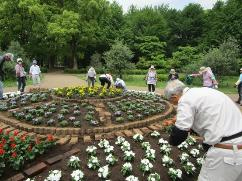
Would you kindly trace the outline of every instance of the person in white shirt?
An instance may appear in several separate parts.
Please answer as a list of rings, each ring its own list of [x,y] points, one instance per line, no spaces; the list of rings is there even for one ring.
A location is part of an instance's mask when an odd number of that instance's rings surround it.
[[[105,86],[106,82],[107,84],[107,89],[109,89],[111,85],[113,85],[114,84],[113,79],[111,75],[112,74],[103,74],[99,76],[99,80],[100,80],[102,86]]]
[[[124,89],[123,90],[123,91],[127,91],[126,85],[124,81],[122,79],[118,78],[117,78],[115,83],[114,84],[116,88]]]
[[[203,138],[203,144],[207,151],[206,156],[199,175],[198,181],[241,181],[242,177],[242,115],[240,110],[230,98],[221,92],[206,87],[198,88],[186,88],[182,82],[178,80],[168,82],[164,92],[166,97],[167,98],[178,104],[176,121],[175,126],[172,127],[172,131],[169,140],[169,144],[176,146],[183,142],[187,137],[190,130],[193,130]]]
[[[93,67],[89,67],[91,68],[89,69],[87,75],[86,80],[88,83],[88,87],[90,87],[90,84],[93,88],[94,86],[94,85],[96,77],[96,73],[94,68]]]
[[[37,61],[35,60],[33,60],[33,64],[30,68],[29,73],[32,78],[33,84],[34,86],[38,85],[36,86],[40,87],[40,76],[41,72],[39,66],[37,65]]]

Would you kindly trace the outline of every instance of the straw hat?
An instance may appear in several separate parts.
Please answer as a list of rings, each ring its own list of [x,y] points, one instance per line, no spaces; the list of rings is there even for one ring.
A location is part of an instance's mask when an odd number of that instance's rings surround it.
[[[151,65],[150,69],[155,69],[154,65]]]
[[[200,66],[200,71],[199,72],[200,74],[206,71],[206,67],[202,66],[201,68]]]
[[[23,62],[22,59],[23,58],[17,58],[17,62]]]
[[[176,73],[175,69],[171,69],[170,72],[170,74],[175,74]]]

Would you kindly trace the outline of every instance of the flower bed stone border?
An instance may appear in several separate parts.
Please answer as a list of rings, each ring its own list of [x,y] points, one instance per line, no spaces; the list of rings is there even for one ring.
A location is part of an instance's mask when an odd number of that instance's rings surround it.
[[[114,131],[124,130],[142,127],[148,126],[152,124],[162,120],[166,118],[172,114],[174,110],[173,106],[168,102],[164,101],[167,105],[168,109],[164,113],[153,116],[150,117],[144,120],[129,122],[130,123],[125,123],[121,125],[112,125],[105,127],[99,127],[86,129],[78,128],[66,128],[46,127],[39,127],[30,125],[14,119],[6,117],[7,116],[1,115],[0,116],[0,121],[17,129],[29,132],[33,132],[37,134],[41,134],[43,135],[48,134],[52,134],[56,136],[64,136],[68,135],[75,136],[82,136],[86,134],[89,135],[93,135],[97,133],[106,133]]]

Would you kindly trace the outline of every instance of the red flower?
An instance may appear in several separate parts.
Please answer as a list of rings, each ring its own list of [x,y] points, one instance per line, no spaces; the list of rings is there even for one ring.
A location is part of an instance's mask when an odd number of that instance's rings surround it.
[[[4,144],[2,143],[0,143],[0,149],[4,147]]]
[[[50,142],[52,142],[54,139],[52,135],[47,135],[47,140]]]
[[[2,144],[5,144],[6,143],[6,139],[2,138]]]
[[[2,155],[6,152],[5,151],[4,149],[0,149],[0,155]]]
[[[18,157],[17,156],[17,153],[15,152],[13,152],[11,156],[14,158]]]
[[[2,134],[3,130],[4,129],[0,128],[0,134]]]
[[[14,139],[14,137],[10,137],[10,141],[12,142],[16,141]]]
[[[19,130],[15,130],[14,132],[14,136],[17,136],[19,132],[17,131]]]
[[[9,135],[10,131],[11,130],[8,130],[4,133],[7,135]]]
[[[11,148],[15,148],[16,146],[16,144],[12,143],[11,146]]]

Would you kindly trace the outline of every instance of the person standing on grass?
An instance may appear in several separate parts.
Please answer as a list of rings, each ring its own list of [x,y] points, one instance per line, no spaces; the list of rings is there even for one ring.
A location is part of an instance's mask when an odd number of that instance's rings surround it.
[[[13,54],[9,53],[7,53],[2,56],[0,56],[0,100],[1,100],[5,99],[3,97],[3,82],[5,78],[5,76],[4,78],[5,72],[3,70],[3,66],[6,61],[12,61],[13,59]]]
[[[154,66],[152,64],[151,67],[149,69],[145,79],[146,79],[146,82],[148,86],[148,91],[151,92],[155,92],[155,88],[157,80],[157,74]]]
[[[87,75],[86,80],[88,83],[88,87],[90,87],[90,84],[93,88],[94,86],[94,85],[96,77],[96,73],[94,68],[93,67],[89,67],[91,68],[89,69]]]
[[[113,79],[111,75],[112,74],[103,74],[99,76],[99,79],[102,87],[103,86],[104,87],[106,83],[107,85],[107,89],[109,89],[111,85],[113,85],[114,84]]]
[[[242,115],[239,109],[228,96],[221,92],[207,87],[195,88],[188,88],[179,80],[169,81],[164,91],[165,97],[169,100],[173,100],[174,103],[178,105],[177,108],[176,122],[172,129],[169,139],[169,143],[175,147],[187,139],[188,134],[191,130],[197,133],[203,140],[203,145],[206,151],[204,163],[203,164],[197,181],[241,181],[242,177]]]
[[[176,69],[171,69],[168,77],[168,81],[173,80],[179,79],[179,75],[178,74],[175,70]]]
[[[238,80],[235,84],[236,88],[237,86],[239,96],[238,100],[235,102],[241,105],[239,106],[242,106],[242,99],[241,101],[242,97],[242,68],[240,68],[240,75]]]
[[[35,86],[37,85],[38,88],[40,88],[40,76],[41,72],[39,66],[38,67],[37,62],[34,58],[33,63],[33,64],[30,68],[29,73],[32,78],[33,84]]]
[[[201,76],[202,76],[203,82],[203,87],[213,88],[217,88],[217,82],[213,73],[210,67],[201,67],[199,73],[197,74],[191,74],[190,76],[194,77]]]
[[[22,58],[17,58],[17,63],[15,67],[16,74],[18,85],[18,91],[20,91],[20,93],[24,93],[24,91],[26,84],[26,72],[24,70]]]

